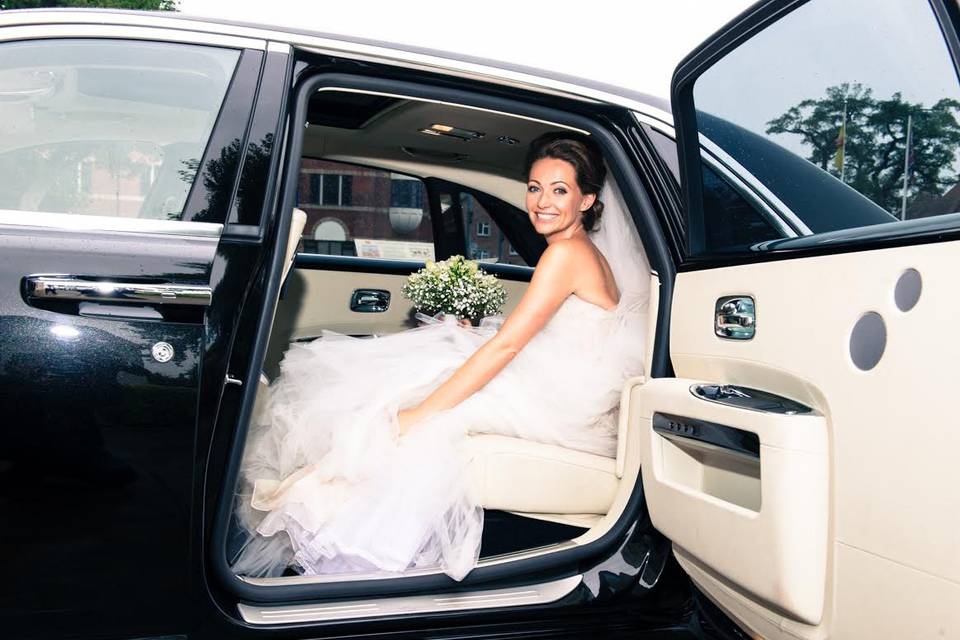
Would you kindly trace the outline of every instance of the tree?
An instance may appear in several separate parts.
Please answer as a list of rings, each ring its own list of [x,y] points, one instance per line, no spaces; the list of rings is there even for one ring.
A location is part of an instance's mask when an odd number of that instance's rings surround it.
[[[104,8],[142,10],[177,11],[177,0],[0,0],[0,10],[68,7],[79,8]]]
[[[845,83],[827,89],[824,98],[804,100],[767,124],[767,134],[798,134],[802,143],[810,149],[807,159],[846,183],[892,213],[899,214],[901,209],[908,123],[910,130],[910,161],[908,167],[908,203],[921,195],[938,197],[957,182],[957,175],[953,168],[960,143],[960,124],[957,119],[960,102],[944,98],[930,107],[904,101],[899,92],[884,100],[875,99],[871,90],[857,83]],[[842,149],[843,163],[836,161]],[[845,130],[840,136],[846,111]]]

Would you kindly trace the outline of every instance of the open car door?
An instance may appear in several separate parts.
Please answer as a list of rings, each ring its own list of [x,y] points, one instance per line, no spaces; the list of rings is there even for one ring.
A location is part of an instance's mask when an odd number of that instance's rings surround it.
[[[675,72],[672,90],[686,212],[684,257],[676,278],[671,310],[670,353],[676,377],[653,380],[634,392],[643,419],[643,484],[653,524],[671,539],[680,564],[707,595],[752,632],[767,638],[890,638],[950,636],[960,628],[960,508],[955,459],[960,448],[952,364],[960,360],[958,275],[960,264],[960,188],[957,183],[960,119],[955,4],[914,0],[880,3],[841,0],[759,2],[685,59]],[[716,198],[701,176],[701,149],[720,162],[742,188],[740,208]]]

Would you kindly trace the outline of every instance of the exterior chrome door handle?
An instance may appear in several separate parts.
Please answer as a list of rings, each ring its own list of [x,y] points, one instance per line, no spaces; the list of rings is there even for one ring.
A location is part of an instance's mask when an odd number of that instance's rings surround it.
[[[389,291],[370,289],[356,289],[351,296],[350,307],[351,311],[366,313],[377,313],[384,312],[388,309],[391,295]]]
[[[741,340],[748,340],[754,338],[756,326],[755,307],[753,298],[749,296],[731,296],[718,299],[715,308],[715,334],[721,338]]]
[[[208,306],[212,298],[212,287],[201,285],[125,283],[124,282],[96,281],[62,275],[37,275],[24,278],[25,296],[29,299],[56,300],[90,302],[136,302],[152,304],[164,304]]]

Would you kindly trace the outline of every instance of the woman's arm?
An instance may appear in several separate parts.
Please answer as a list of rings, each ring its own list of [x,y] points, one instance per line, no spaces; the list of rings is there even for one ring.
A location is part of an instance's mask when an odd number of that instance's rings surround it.
[[[579,269],[581,248],[570,242],[558,242],[548,246],[542,255],[535,270],[529,286],[515,309],[508,317],[498,332],[459,367],[454,374],[436,389],[418,406],[401,411],[399,415],[401,435],[413,424],[438,412],[454,407],[484,386],[510,362],[513,358],[548,321],[567,297],[574,292]]]

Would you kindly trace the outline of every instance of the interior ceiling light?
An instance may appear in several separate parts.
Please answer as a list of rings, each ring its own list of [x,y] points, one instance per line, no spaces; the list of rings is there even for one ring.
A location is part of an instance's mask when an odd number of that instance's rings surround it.
[[[517,139],[509,136],[499,136],[497,139],[498,142],[512,146],[519,144],[521,142]]]
[[[422,133],[430,135],[451,137],[467,142],[481,139],[485,137],[485,133],[444,124],[434,124],[427,128],[418,130]]]

